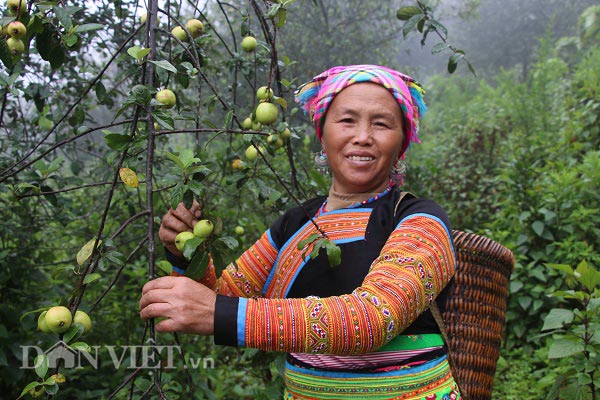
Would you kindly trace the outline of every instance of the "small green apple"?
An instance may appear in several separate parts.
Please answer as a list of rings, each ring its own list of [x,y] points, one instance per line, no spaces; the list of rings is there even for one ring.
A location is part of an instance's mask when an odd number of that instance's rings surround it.
[[[22,38],[26,33],[27,32],[26,28],[24,24],[18,21],[12,21],[14,22],[9,23],[6,29],[7,29],[7,33],[12,37],[18,39]]]
[[[178,234],[175,239],[175,245],[178,251],[183,252],[185,245],[187,241],[195,236],[194,233],[187,231],[183,231]]]
[[[155,98],[156,100],[169,108],[173,107],[176,103],[176,97],[172,90],[166,89],[164,89],[156,93]]]
[[[37,328],[42,332],[47,333],[51,333],[51,332],[45,320],[45,317],[47,313],[47,311],[43,311],[39,316],[37,322]]]
[[[279,135],[283,140],[286,140],[290,138],[291,136],[291,130],[290,132],[289,128],[285,128]]]
[[[272,103],[266,102],[262,102],[257,106],[256,111],[256,120],[260,123],[265,125],[269,125],[273,123],[277,120],[278,114],[278,110],[276,106]]]
[[[55,306],[47,310],[46,314],[44,319],[50,331],[56,333],[63,333],[69,329],[72,323],[72,316],[71,312],[67,307],[61,306]]]
[[[145,24],[147,20],[147,12],[140,17],[140,22],[141,24]],[[160,23],[160,16],[157,16],[157,25],[161,24]]]
[[[252,121],[252,127],[251,125],[252,130],[257,131],[261,130],[262,128],[262,124],[257,121]]]
[[[199,221],[194,225],[194,236],[201,238],[205,238],[209,236],[212,232],[214,228],[214,224],[209,220],[208,219],[204,219]]]
[[[186,28],[190,33],[193,38],[196,38],[202,35],[204,31],[203,25],[201,21],[197,19],[190,19],[186,24]]]
[[[243,227],[238,225],[239,226],[236,226],[234,230],[237,235],[242,235],[246,232],[245,231]]]
[[[23,41],[19,39],[13,38],[15,37],[11,37],[6,40],[6,44],[11,54],[16,55],[23,53],[25,51],[25,47]]]
[[[251,162],[253,162],[257,159],[258,155],[258,152],[256,148],[252,145],[250,145],[245,151],[245,155],[247,159]]]
[[[283,141],[279,136],[278,134],[270,134],[267,138],[267,143],[275,148],[279,148],[283,146]]]
[[[249,117],[248,117],[244,119],[241,124],[242,129],[250,129],[252,126],[252,119]]]
[[[252,36],[246,36],[242,41],[241,45],[242,49],[246,52],[254,52],[257,46],[257,40]]]
[[[77,310],[75,314],[73,319],[73,323],[79,323],[83,326],[84,330],[83,334],[86,334],[90,332],[92,327],[92,322],[88,314],[83,311]]]
[[[21,15],[27,12],[27,4],[26,0],[8,0],[7,5],[12,16],[19,14],[20,15]]]
[[[188,40],[188,36],[184,29],[180,26],[176,26],[171,30],[171,34],[178,39],[183,42],[187,41]]]
[[[267,86],[261,86],[257,91],[256,95],[259,100],[263,101],[270,100],[273,98],[274,94],[272,89],[271,88],[267,88]]]

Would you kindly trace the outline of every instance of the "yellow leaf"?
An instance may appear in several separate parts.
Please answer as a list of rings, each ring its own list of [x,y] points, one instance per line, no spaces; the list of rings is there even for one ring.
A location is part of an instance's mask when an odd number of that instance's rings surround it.
[[[136,173],[132,170],[128,168],[120,168],[119,173],[120,176],[123,182],[128,186],[133,188],[137,188],[139,183]]]
[[[79,266],[81,266],[88,260],[91,255],[93,251],[93,247],[95,242],[95,239],[91,239],[93,240],[88,241],[79,251],[77,254],[76,259]],[[99,246],[102,242],[103,241],[99,240],[98,245]]]

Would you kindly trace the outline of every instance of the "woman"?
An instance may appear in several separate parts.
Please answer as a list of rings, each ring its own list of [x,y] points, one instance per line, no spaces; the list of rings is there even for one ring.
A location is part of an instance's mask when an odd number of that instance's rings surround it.
[[[270,351],[288,352],[285,375],[286,398],[350,398],[455,399],[460,397],[446,359],[446,350],[428,306],[435,298],[443,306],[444,288],[453,275],[455,262],[448,218],[442,209],[432,201],[410,195],[402,197],[397,184],[401,177],[398,165],[411,142],[417,141],[418,119],[425,109],[420,86],[411,78],[388,68],[371,65],[334,67],[316,77],[297,92],[296,99],[310,115],[322,145],[322,154],[315,160],[320,164],[329,163],[333,179],[329,195],[313,199],[284,213],[259,240],[217,278],[212,267],[200,283],[182,277],[168,277],[152,280],[144,286],[140,305],[142,318],[167,318],[156,325],[157,331],[179,331],[214,336],[217,344],[252,347]],[[179,231],[191,229],[200,215],[197,204],[189,210],[181,205],[164,216],[159,236],[171,254],[175,275],[186,274],[172,242]],[[313,259],[306,258],[312,248],[297,249],[298,243],[317,231],[313,222],[342,249],[341,264],[332,268],[323,254]]]

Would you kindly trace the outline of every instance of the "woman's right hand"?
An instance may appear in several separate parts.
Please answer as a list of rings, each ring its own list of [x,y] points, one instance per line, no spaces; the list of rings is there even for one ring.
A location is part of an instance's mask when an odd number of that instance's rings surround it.
[[[195,199],[190,209],[187,209],[184,203],[179,203],[176,209],[170,209],[163,217],[158,233],[159,237],[165,248],[175,255],[180,257],[184,255],[175,247],[175,238],[180,232],[187,231],[193,231],[193,228],[200,218],[202,214],[200,205]]]

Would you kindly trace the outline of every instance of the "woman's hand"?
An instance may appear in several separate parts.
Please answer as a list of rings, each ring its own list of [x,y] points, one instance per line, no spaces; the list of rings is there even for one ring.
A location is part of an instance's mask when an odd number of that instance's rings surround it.
[[[142,319],[157,318],[167,318],[155,324],[155,329],[159,332],[179,332],[206,335],[212,335],[214,331],[214,316],[216,297],[216,293],[205,286],[191,279],[184,277],[162,277],[150,281],[144,285],[140,302],[140,315]]]
[[[174,241],[178,233],[185,231],[193,231],[193,228],[202,215],[200,203],[194,201],[191,208],[187,209],[183,203],[179,203],[176,209],[171,209],[163,216],[161,225],[158,232],[159,237],[164,246],[172,253],[181,257],[182,253],[176,248]]]

